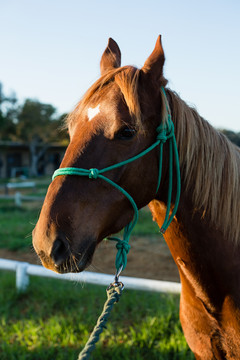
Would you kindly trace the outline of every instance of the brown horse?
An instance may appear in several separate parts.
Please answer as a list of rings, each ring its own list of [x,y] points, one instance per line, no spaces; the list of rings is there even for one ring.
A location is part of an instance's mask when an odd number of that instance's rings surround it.
[[[182,189],[180,202],[176,216],[166,232],[165,237],[180,274],[182,286],[180,305],[180,317],[185,337],[196,358],[204,360],[217,359],[240,359],[240,205],[240,153],[238,148],[234,146],[221,134],[214,129],[191,108],[169,89],[165,88],[174,124],[180,162]],[[161,123],[164,116],[164,100],[161,88],[166,86],[167,82],[163,75],[164,55],[160,35],[154,50],[141,69],[130,66],[120,67],[121,54],[117,44],[111,38],[101,60],[101,76],[87,92],[76,108],[69,116],[67,121],[70,137],[70,143],[60,167],[93,168],[101,169],[130,158],[150,146],[156,140],[156,129]],[[117,232],[130,222],[133,216],[133,209],[127,198],[120,192],[109,184],[100,179],[94,180],[78,176],[57,176],[50,185],[38,222],[33,233],[33,241],[34,247],[44,266],[57,272],[82,271],[91,261],[96,246],[104,237]],[[168,162],[169,146],[167,141],[163,149],[163,160],[162,179],[159,191],[155,194],[158,175],[158,150],[154,149],[143,157],[125,166],[109,171],[107,177],[125,189],[133,197],[139,209],[148,204],[157,223],[161,226],[164,218],[168,187]],[[173,174],[173,189],[176,188],[175,172]]]

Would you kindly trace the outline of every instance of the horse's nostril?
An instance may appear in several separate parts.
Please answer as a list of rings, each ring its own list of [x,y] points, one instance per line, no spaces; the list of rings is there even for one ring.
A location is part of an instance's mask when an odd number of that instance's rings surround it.
[[[62,240],[63,239],[57,238],[53,244],[52,253],[51,251],[51,256],[55,264],[55,265],[59,266],[61,265],[68,259],[69,255],[69,249],[68,245]]]

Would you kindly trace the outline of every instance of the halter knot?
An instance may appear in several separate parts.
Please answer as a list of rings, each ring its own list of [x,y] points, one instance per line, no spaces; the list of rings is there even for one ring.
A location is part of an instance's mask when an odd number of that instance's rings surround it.
[[[168,138],[165,131],[162,130],[162,132],[158,133],[157,137],[158,138],[156,139],[161,141],[161,143],[165,143],[166,142]]]
[[[89,178],[92,179],[97,179],[99,174],[99,170],[95,168],[93,168],[88,171],[90,171],[89,174]]]
[[[127,264],[127,255],[130,249],[130,246],[126,240],[122,240],[118,238],[110,238],[108,239],[117,241],[116,247],[118,251],[116,256],[115,265],[117,270],[119,270],[122,266],[122,270],[124,270]]]
[[[116,245],[116,248],[121,251],[125,251],[125,252],[127,255],[129,251],[131,246],[125,241],[123,240],[118,239],[118,241]]]
[[[160,143],[165,143],[168,139],[174,136],[174,125],[171,119],[170,115],[169,115],[167,123],[160,124],[157,128],[156,130],[157,132],[157,140],[159,140],[162,142]]]

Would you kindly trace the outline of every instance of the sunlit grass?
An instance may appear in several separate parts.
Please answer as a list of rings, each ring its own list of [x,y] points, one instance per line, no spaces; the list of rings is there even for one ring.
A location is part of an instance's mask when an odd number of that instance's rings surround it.
[[[94,326],[106,299],[105,288],[78,283],[73,283],[42,278],[32,277],[26,294],[18,294],[15,289],[15,275],[4,271],[0,271],[0,360],[7,360],[68,360],[77,359],[78,354],[86,342],[90,333]],[[193,358],[184,338],[179,321],[178,309],[179,297],[174,296],[125,290],[119,303],[114,308],[107,326],[93,354],[92,359],[102,360],[111,359],[117,360],[128,359],[192,360]],[[27,251],[31,248],[31,232],[38,218],[42,202],[24,203],[22,208],[17,208],[12,201],[0,201],[0,247],[10,250]],[[149,211],[143,210],[140,214],[138,223],[134,231],[134,235],[151,237],[160,232],[153,220]],[[46,185],[39,183],[32,194],[44,195],[46,191]]]
[[[31,233],[36,223],[39,216],[42,203],[40,201],[32,203],[24,201],[21,208],[16,207],[13,200],[0,200],[0,248],[16,251],[17,250],[25,251],[31,249]],[[159,234],[159,229],[156,223],[152,219],[150,211],[142,210],[139,213],[139,220],[133,231],[133,234],[139,236],[150,236]]]
[[[25,294],[18,294],[15,289],[14,275],[6,272],[0,272],[0,360],[23,359],[42,360],[55,359],[66,360],[77,359],[78,352],[82,349],[101,311],[106,298],[105,288],[101,287],[40,278],[31,278],[30,286]],[[92,359],[140,359],[167,359],[192,360],[193,358],[182,333],[178,313],[179,296],[124,290],[121,300],[115,306],[111,315],[106,329],[102,335],[94,353]]]
[[[29,250],[31,247],[31,233],[37,221],[38,216],[40,211],[40,204],[38,208],[33,208],[29,209],[24,206],[22,208],[18,208],[14,205],[13,201],[0,201],[0,248],[4,248],[10,250]]]

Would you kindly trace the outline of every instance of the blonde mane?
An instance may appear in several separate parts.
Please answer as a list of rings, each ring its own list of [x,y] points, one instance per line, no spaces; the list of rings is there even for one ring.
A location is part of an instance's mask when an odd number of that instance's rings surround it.
[[[186,190],[193,194],[193,201],[195,209],[202,212],[202,217],[208,216],[208,218],[217,228],[223,232],[225,236],[231,239],[236,243],[239,239],[240,235],[240,208],[239,204],[240,194],[240,149],[231,143],[225,136],[214,129],[207,121],[200,117],[196,110],[190,107],[176,94],[168,89],[167,93],[170,99],[171,109],[176,131],[176,140],[178,145],[181,171]]]

